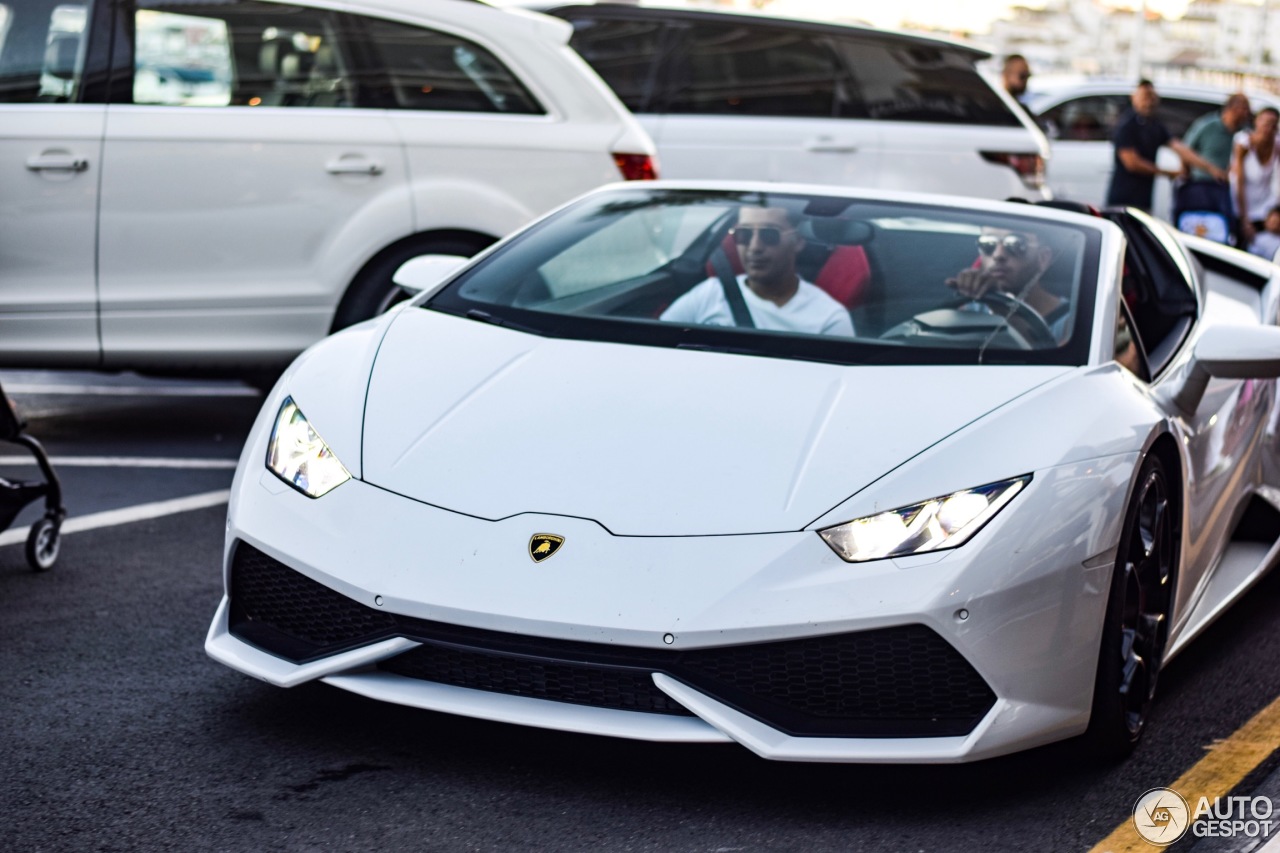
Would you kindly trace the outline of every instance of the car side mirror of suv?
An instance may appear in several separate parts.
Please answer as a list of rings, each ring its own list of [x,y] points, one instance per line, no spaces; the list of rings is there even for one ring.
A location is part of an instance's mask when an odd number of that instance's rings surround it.
[[[392,277],[394,283],[403,289],[415,295],[437,289],[452,277],[455,272],[468,262],[468,258],[451,255],[422,255],[410,259],[400,266]]]
[[[1268,379],[1280,377],[1280,327],[1263,326],[1221,325],[1207,329],[1196,343],[1192,358],[1186,368],[1182,385],[1174,397],[1174,403],[1187,414],[1194,414],[1206,390],[1210,378],[1233,379]]]

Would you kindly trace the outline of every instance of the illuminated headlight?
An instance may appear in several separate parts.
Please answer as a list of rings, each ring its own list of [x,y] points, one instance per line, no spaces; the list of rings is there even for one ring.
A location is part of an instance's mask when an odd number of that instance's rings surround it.
[[[314,430],[291,398],[286,398],[277,416],[268,448],[266,463],[268,468],[287,483],[312,498],[320,497],[351,478],[350,474]]]
[[[1021,491],[1032,478],[1028,475],[959,492],[819,530],[819,535],[846,562],[856,562],[926,553],[960,546],[979,530]]]

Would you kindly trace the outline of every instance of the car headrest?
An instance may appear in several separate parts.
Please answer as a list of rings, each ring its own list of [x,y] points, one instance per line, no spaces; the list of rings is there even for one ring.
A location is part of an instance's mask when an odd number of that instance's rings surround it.
[[[70,80],[75,76],[75,72],[80,40],[78,35],[70,33],[59,33],[54,35],[46,48],[44,60],[45,72],[57,78],[64,80]]]

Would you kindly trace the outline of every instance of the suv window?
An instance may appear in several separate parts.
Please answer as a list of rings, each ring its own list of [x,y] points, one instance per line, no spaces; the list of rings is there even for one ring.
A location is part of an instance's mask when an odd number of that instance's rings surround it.
[[[836,117],[838,101],[849,93],[846,77],[827,39],[810,33],[779,28],[735,24],[696,23],[687,27],[687,48],[679,65],[668,111],[687,114],[807,117]]]
[[[976,70],[969,55],[957,50],[948,50],[938,46],[897,40],[842,36],[834,40],[842,59],[851,68],[861,95],[856,99],[846,99],[843,116],[898,121],[986,125],[993,126],[1021,126],[1020,120]]]
[[[354,84],[338,45],[338,19],[334,13],[300,7],[252,2],[211,2],[206,4],[169,0],[165,2],[147,2],[135,12],[134,103],[192,106],[253,106],[338,107],[354,105]]]
[[[0,103],[34,102],[67,102],[75,99],[83,67],[83,40],[88,8],[85,4],[70,4],[51,2],[24,2],[17,5],[0,4]]]
[[[1110,141],[1115,124],[1130,108],[1129,94],[1112,94],[1087,96],[1070,99],[1047,110],[1042,115],[1051,138],[1073,141]],[[1220,105],[1192,99],[1176,98],[1162,98],[1158,111],[1158,117],[1174,138],[1183,137],[1192,122],[1204,115],[1219,109]]]
[[[133,103],[193,106],[372,107],[395,109],[537,114],[544,112],[524,86],[490,52],[467,40],[422,27],[369,17],[350,16],[324,10],[244,0],[144,0],[135,15],[136,40]],[[374,62],[373,69],[355,63]]]
[[[389,99],[378,106],[401,109],[532,114],[543,114],[545,110],[514,74],[487,50],[462,38],[421,27],[373,18],[360,18],[380,65],[389,78]]]
[[[1223,105],[1195,100],[1175,98],[1162,98],[1159,109],[1159,117],[1174,138],[1179,138],[1185,135],[1191,124],[1199,118],[1207,114],[1219,111]]]
[[[1129,106],[1129,98],[1125,95],[1095,95],[1068,100],[1044,112],[1041,116],[1051,138],[1072,141],[1110,141],[1113,129],[1119,118]]]
[[[648,112],[657,64],[656,60],[664,26],[661,22],[639,20],[571,18],[575,31],[570,44],[609,85],[628,109],[634,112]]]

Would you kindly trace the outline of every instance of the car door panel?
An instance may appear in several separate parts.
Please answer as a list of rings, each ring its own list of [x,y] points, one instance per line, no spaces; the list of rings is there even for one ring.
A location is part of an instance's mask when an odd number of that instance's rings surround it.
[[[381,111],[230,107],[218,109],[113,105],[108,118],[101,223],[100,281],[104,359],[108,365],[120,357],[134,361],[150,352],[162,359],[166,349],[215,353],[221,351],[296,352],[327,330],[336,300],[363,260],[412,229],[403,154],[389,122]]]
[[[91,103],[80,103],[88,6],[54,0],[31,0],[5,6],[0,35],[0,364],[96,367],[99,357],[95,279],[96,223],[105,107]]]
[[[362,264],[380,249],[412,231],[403,148],[384,110],[357,107],[359,75],[351,55],[345,19],[331,12],[239,0],[199,7],[159,0],[148,0],[135,12],[130,103],[112,103],[107,112],[100,220],[99,291],[104,365],[164,363],[176,353],[185,360],[283,361],[328,331],[339,298]],[[186,34],[180,41],[166,37],[175,30]]]

